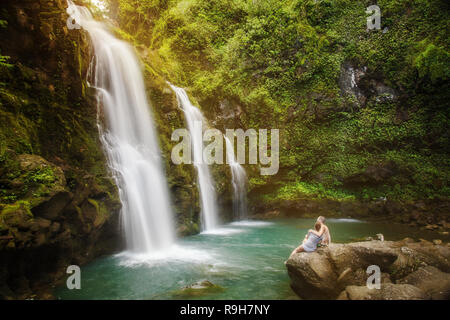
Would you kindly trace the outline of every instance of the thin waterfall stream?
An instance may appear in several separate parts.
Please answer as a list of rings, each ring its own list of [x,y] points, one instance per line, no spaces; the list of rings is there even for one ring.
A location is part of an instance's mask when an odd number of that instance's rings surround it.
[[[196,166],[198,177],[198,183],[201,203],[202,231],[209,231],[218,227],[218,212],[216,204],[216,193],[210,171],[209,166],[203,158],[203,136],[202,125],[206,123],[204,116],[198,108],[191,103],[185,90],[170,84],[177,97],[179,104],[185,115],[186,121],[191,138],[193,161],[195,168]]]
[[[227,163],[229,164],[232,175],[233,199],[233,211],[234,219],[241,220],[247,219],[247,175],[244,168],[240,165],[235,156],[233,145],[229,139],[229,138],[225,136],[226,146],[226,153]]]

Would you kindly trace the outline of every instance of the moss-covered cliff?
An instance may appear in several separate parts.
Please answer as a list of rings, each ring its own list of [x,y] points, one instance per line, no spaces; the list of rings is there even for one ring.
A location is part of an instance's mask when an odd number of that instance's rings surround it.
[[[110,0],[111,9],[122,29],[133,35],[137,41],[160,57],[165,76],[173,82],[187,87],[217,128],[279,128],[281,136],[280,155],[280,173],[271,177],[261,177],[255,166],[246,166],[250,176],[250,198],[255,213],[278,207],[303,214],[314,211],[332,214],[370,215],[389,213],[408,222],[408,215],[416,211],[430,219],[447,217],[449,209],[449,154],[448,117],[449,79],[448,2],[440,0],[387,0],[371,1],[301,0],[279,1],[275,0],[243,1],[204,0],[164,1]],[[365,9],[374,3],[381,8],[381,30],[367,31]]]
[[[22,1],[2,1],[0,12],[0,51],[3,59],[0,65],[0,289],[0,297],[30,297],[63,275],[68,265],[81,264],[100,254],[114,250],[119,246],[117,234],[119,203],[116,188],[109,176],[98,137],[95,103],[90,97],[85,80],[89,54],[88,42],[82,33],[68,29],[66,25],[65,1]]]

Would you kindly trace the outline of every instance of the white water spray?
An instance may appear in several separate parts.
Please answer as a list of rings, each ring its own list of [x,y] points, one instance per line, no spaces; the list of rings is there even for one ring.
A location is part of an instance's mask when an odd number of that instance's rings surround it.
[[[167,184],[163,169],[157,137],[147,98],[142,74],[138,59],[129,45],[113,36],[102,23],[95,21],[87,8],[74,5],[72,1],[68,0],[69,10],[74,12],[79,25],[88,32],[94,49],[94,56],[91,66],[90,74],[91,86],[97,89],[98,113],[104,115],[106,125],[104,130],[99,120],[100,136],[108,158],[109,165],[114,173],[122,205],[122,221],[129,250],[140,253],[148,253],[169,247],[175,240],[174,225]]]
[[[205,124],[205,120],[200,110],[191,103],[185,90],[170,84],[177,97],[179,105],[184,112],[188,128],[191,138],[193,161],[197,170],[199,190],[201,203],[201,207],[202,227],[203,231],[211,230],[217,227],[218,223],[218,219],[216,203],[216,193],[211,176],[208,164],[203,159],[203,133],[201,128],[197,128],[197,124]]]
[[[233,208],[234,218],[238,220],[242,220],[247,218],[247,176],[244,168],[237,162],[234,151],[233,146],[228,138],[224,136],[226,143],[226,152],[227,162],[230,167],[232,175],[233,197]]]

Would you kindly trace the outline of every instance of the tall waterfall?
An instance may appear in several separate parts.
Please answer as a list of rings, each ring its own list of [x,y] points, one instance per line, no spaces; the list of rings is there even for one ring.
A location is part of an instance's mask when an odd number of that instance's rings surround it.
[[[216,194],[208,164],[203,159],[203,132],[201,128],[201,124],[205,124],[205,120],[200,110],[191,103],[185,90],[170,84],[177,97],[180,106],[184,112],[188,128],[191,138],[192,150],[194,166],[196,167],[198,176],[198,182],[201,204],[202,229],[205,231],[216,228],[218,224],[218,219],[216,203]]]
[[[90,77],[91,86],[97,90],[98,108],[99,116],[105,116],[105,129],[99,122],[100,136],[108,158],[109,165],[114,173],[122,205],[122,221],[129,250],[139,253],[146,253],[166,248],[175,241],[174,225],[167,183],[164,173],[157,136],[146,95],[142,72],[137,58],[128,44],[116,38],[106,29],[105,25],[94,20],[88,9],[74,4],[68,0],[68,12],[73,12],[78,24],[88,32],[94,49],[94,56],[91,64]]]
[[[235,219],[242,220],[247,218],[247,176],[244,168],[237,162],[234,151],[233,146],[228,138],[225,135],[226,147],[226,154],[227,162],[230,167],[232,175],[233,197],[233,213]]]

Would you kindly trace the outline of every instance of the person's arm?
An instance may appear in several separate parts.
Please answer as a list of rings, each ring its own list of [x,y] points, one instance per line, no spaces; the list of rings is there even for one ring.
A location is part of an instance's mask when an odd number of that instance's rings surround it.
[[[307,240],[308,240],[310,232],[312,232],[312,229],[309,229],[302,242],[303,245]]]
[[[324,234],[325,230],[325,226],[322,224],[321,228],[318,232],[314,230],[310,229],[312,230],[309,231],[315,234],[320,237],[321,236]]]
[[[323,235],[323,237],[321,241],[320,242],[321,245],[326,246],[330,244],[330,242],[329,242],[327,234],[328,232],[326,229],[325,232]]]
[[[331,236],[329,230],[329,229],[330,228],[326,227],[327,240],[327,244],[331,244]]]
[[[324,225],[325,230],[323,235],[323,239],[321,240],[320,244],[324,245],[328,245],[330,243],[329,238],[329,231],[328,227]]]
[[[304,238],[303,242],[305,242],[309,237],[310,232],[313,232],[312,228],[311,230],[310,228]]]

